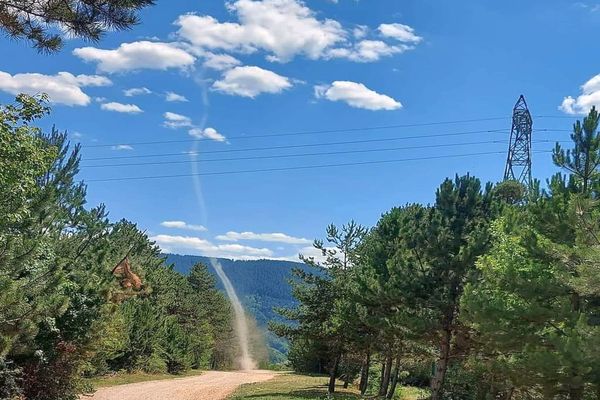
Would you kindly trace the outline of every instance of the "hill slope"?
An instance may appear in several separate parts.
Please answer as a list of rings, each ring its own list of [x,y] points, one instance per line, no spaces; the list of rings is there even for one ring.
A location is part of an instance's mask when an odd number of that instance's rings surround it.
[[[260,327],[266,330],[268,322],[272,320],[280,320],[281,318],[273,309],[279,307],[290,307],[295,305],[295,301],[291,293],[291,288],[287,281],[292,277],[291,271],[295,268],[307,268],[305,264],[287,261],[261,260],[243,261],[219,258],[218,260],[232,283],[246,310],[255,317]],[[201,256],[166,254],[166,264],[173,264],[176,271],[187,275],[192,267],[199,262],[204,263],[215,277],[219,289],[224,290],[223,286],[210,262],[210,258]],[[287,342],[267,331],[267,338],[271,362],[277,363],[285,360],[287,352]]]

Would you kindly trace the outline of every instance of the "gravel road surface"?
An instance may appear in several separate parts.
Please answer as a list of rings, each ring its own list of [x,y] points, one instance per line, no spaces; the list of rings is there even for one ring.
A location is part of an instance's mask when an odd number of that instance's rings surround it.
[[[247,383],[261,382],[272,378],[276,375],[269,371],[244,371],[230,372],[210,371],[198,376],[137,383],[101,388],[91,396],[82,396],[81,399],[104,400],[222,400],[235,391],[238,386]]]

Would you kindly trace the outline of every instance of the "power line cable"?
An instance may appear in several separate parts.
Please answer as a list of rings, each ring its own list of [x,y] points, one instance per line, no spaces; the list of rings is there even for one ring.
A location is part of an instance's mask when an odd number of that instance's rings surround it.
[[[415,139],[437,137],[446,137],[466,135],[478,133],[497,133],[502,132],[507,133],[507,129],[497,129],[495,130],[484,130],[434,134],[428,135],[403,136],[399,137],[346,141],[302,144],[249,148],[243,149],[235,149],[213,150],[198,152],[193,152],[163,153],[140,155],[122,156],[97,157],[84,159],[87,161],[93,161],[119,159],[141,158],[158,157],[195,155],[221,153],[252,151],[277,150],[296,148],[315,147],[335,145],[356,144],[393,141]]]
[[[228,136],[226,140],[249,139],[256,138],[279,137],[317,134],[330,133],[356,132],[365,131],[376,130],[397,129],[401,128],[431,126],[453,124],[481,122],[506,119],[506,117],[492,117],[486,118],[434,122],[426,123],[386,125],[354,128],[346,128],[323,130],[301,131],[285,132],[263,134]],[[199,139],[183,139],[179,140],[153,141],[101,144],[81,146],[87,148],[93,148],[110,147],[120,145],[146,145],[193,142]],[[533,118],[573,118],[566,116],[536,116]]]
[[[350,133],[366,131],[393,129],[412,127],[416,127],[466,122],[493,120],[494,119],[505,119],[503,118],[489,118],[491,119],[469,120],[421,124],[390,125],[384,126],[369,127],[311,131],[304,131],[275,134],[245,135],[229,136],[225,139],[229,140],[250,139],[258,138],[281,137],[307,135],[327,133],[340,133],[345,132]],[[112,147],[121,145],[136,146],[183,143],[191,143],[200,140],[207,140],[202,138],[184,139],[173,140],[151,141],[129,142],[124,142],[104,144],[88,145],[82,145],[83,148],[101,148]],[[553,129],[539,129],[533,131],[554,131],[558,132],[571,130]]]
[[[93,179],[86,182],[104,182],[119,181],[142,180],[176,178],[202,176],[229,175],[238,174],[283,171],[314,169],[338,167],[380,164],[413,161],[465,157],[499,154],[505,154],[505,151],[496,151],[494,152],[486,152],[448,155],[408,158],[400,159],[382,160],[358,162],[330,164],[312,165],[288,167],[284,167],[260,169],[207,172],[188,174],[158,175],[135,177],[123,177],[115,178]],[[548,150],[546,151],[537,151],[533,153],[546,153],[552,151]]]
[[[348,154],[392,151],[403,150],[449,147],[486,144],[506,144],[503,140],[495,140],[491,141],[466,142],[462,143],[439,144],[415,146],[410,146],[386,148],[349,150],[324,152],[276,155],[240,157],[194,160],[200,162],[216,162],[231,161],[250,160],[271,159],[288,158],[312,156]],[[173,164],[181,164],[188,163],[192,160],[184,160],[180,161],[162,161],[135,163],[105,164],[87,165],[83,165],[82,168],[121,167],[126,166],[164,165]]]
[[[492,117],[490,118],[485,118],[461,120],[434,122],[424,123],[406,124],[386,125],[366,127],[318,130],[283,132],[277,133],[276,132],[263,134],[247,135],[228,136],[226,140],[275,137],[279,137],[305,135],[332,133],[355,132],[375,130],[397,129],[402,128],[430,126],[466,123],[481,122],[506,119],[506,117]],[[86,148],[103,147],[109,147],[119,145],[147,145],[156,144],[179,143],[192,142],[199,139],[187,139],[183,140],[153,141],[139,142],[119,143],[103,144],[89,145],[81,146]]]
[[[120,156],[113,156],[85,158],[86,161],[95,161],[119,159],[144,158],[195,155],[221,153],[253,151],[277,150],[297,148],[314,147],[335,145],[354,144],[395,141],[426,138],[459,136],[480,133],[509,133],[504,129],[498,129],[494,130],[483,130],[459,132],[409,136],[386,138],[358,140],[352,141],[331,142],[289,145],[239,149],[209,150],[205,151],[169,153],[160,153],[140,155]],[[540,129],[535,132],[547,132],[552,131],[551,129]]]
[[[251,160],[274,159],[302,157],[315,156],[365,153],[378,152],[432,148],[450,147],[470,145],[493,144],[505,144],[505,141],[495,140],[491,141],[467,142],[462,143],[440,144],[433,145],[411,146],[386,148],[370,149],[351,150],[324,152],[291,154],[260,156],[236,157],[212,159],[182,160],[178,161],[159,161],[135,163],[104,164],[86,165],[80,166],[84,168],[123,167],[136,166],[159,165],[188,164],[192,161],[203,162],[217,162],[234,161]],[[532,143],[556,143],[557,141],[552,140],[537,140]],[[557,142],[563,143],[564,141]]]

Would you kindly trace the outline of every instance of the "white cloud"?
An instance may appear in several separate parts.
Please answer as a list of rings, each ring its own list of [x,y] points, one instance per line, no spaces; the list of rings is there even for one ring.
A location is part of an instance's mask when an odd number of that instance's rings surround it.
[[[159,224],[162,226],[168,228],[179,229],[197,231],[205,231],[208,229],[207,228],[201,225],[189,224],[184,221],[180,221],[174,220],[176,221],[164,221]]]
[[[145,87],[141,87],[137,88],[132,88],[124,90],[123,91],[124,95],[128,97],[131,97],[141,95],[151,94],[152,92],[151,90]]]
[[[395,45],[391,45],[379,40],[362,40],[354,45],[352,48],[338,48],[330,50],[327,57],[334,58],[344,58],[358,62],[374,62],[385,56],[401,53],[412,48],[403,44]]]
[[[218,132],[213,128],[209,127],[202,129],[196,127],[189,130],[188,132],[190,136],[194,137],[199,139],[204,138],[221,142],[226,140],[226,137]]]
[[[367,26],[363,25],[358,25],[352,30],[353,36],[357,39],[361,39],[365,37],[368,33],[369,32],[369,28]]]
[[[172,252],[184,254],[200,255],[212,257],[220,257],[238,259],[250,259],[269,258],[273,256],[273,251],[267,248],[259,248],[234,244],[215,244],[207,240],[201,238],[188,236],[176,236],[160,234],[149,238],[156,242],[163,252]]]
[[[194,126],[191,119],[189,117],[171,112],[165,112],[163,115],[165,119],[163,123],[164,126],[169,128],[174,129],[185,127],[192,127]]]
[[[301,248],[298,252],[297,261],[300,261],[299,256],[301,255],[308,259],[313,258],[315,262],[321,263],[325,262],[327,257],[323,255],[322,251],[318,249],[317,249],[313,246],[308,246]],[[327,250],[334,250],[334,248],[330,247],[326,247]]]
[[[208,139],[221,142],[226,140],[225,136],[219,133],[216,129],[209,127],[203,129],[195,125],[190,117],[172,112],[165,112],[164,115],[165,121],[163,122],[163,126],[173,129],[186,128],[190,128],[188,132],[190,136],[200,139]]]
[[[143,112],[144,111],[134,104],[124,104],[116,102],[105,103],[101,104],[101,110],[112,111],[122,113],[127,113],[134,114]]]
[[[562,103],[559,107],[559,109],[568,114],[574,115],[577,114],[587,114],[593,105],[600,109],[600,73],[590,79],[581,86],[581,93],[578,97],[574,98],[571,95],[564,98]]]
[[[211,16],[190,14],[180,16],[174,24],[179,25],[178,35],[183,40],[189,42],[189,50],[195,54],[204,56],[211,51],[219,51],[243,53],[247,54],[262,51],[266,52],[268,61],[286,62],[297,56],[303,56],[313,59],[346,58],[359,62],[376,61],[380,57],[360,57],[360,49],[369,46],[368,42],[361,44],[352,40],[363,40],[372,32],[367,26],[359,25],[346,29],[336,20],[319,18],[302,0],[237,0],[227,3],[228,10],[237,16],[239,22],[220,22]],[[379,51],[379,56],[396,54],[411,49],[422,40],[409,25],[395,24],[382,24],[376,29],[380,37],[393,40],[395,44],[388,44],[385,52]]]
[[[321,85],[315,86],[315,96],[318,98],[325,98],[331,101],[343,101],[353,107],[371,110],[394,110],[402,107],[401,103],[389,96],[378,93],[368,88],[364,84],[348,81],[335,81],[330,85]]]
[[[113,84],[108,78],[96,75],[74,75],[68,72],[60,72],[55,75],[47,75],[36,73],[23,73],[12,75],[8,73],[0,71],[0,90],[15,95],[20,93],[24,93],[32,95],[43,93],[47,93],[51,102],[71,106],[83,106],[87,105],[91,102],[91,98],[81,90],[81,87],[92,86],[107,86]]]
[[[307,244],[312,242],[311,240],[295,237],[282,233],[265,233],[243,232],[238,232],[230,231],[225,234],[216,236],[217,240],[236,242],[242,240],[251,240],[269,242],[275,242],[291,244]]]
[[[312,59],[319,59],[327,49],[345,40],[347,34],[339,22],[331,19],[317,19],[316,14],[301,1],[293,0],[238,0],[227,4],[228,9],[237,15],[239,23],[226,22],[222,23],[210,16],[182,15],[175,23],[180,26],[179,35],[199,48],[246,52],[253,52],[259,49],[271,53],[270,60],[287,61],[300,54]]]
[[[204,67],[220,71],[228,70],[232,68],[241,64],[241,62],[236,58],[226,54],[219,54],[207,53],[205,56],[206,58],[203,64]]]
[[[96,62],[100,71],[111,73],[125,71],[144,69],[154,69],[165,70],[171,68],[177,68],[184,69],[192,66],[195,60],[192,55],[170,43],[142,41],[137,42],[123,43],[116,49],[110,50],[100,49],[93,47],[88,47],[78,48],[73,51],[74,55],[88,62]]]
[[[277,74],[271,71],[254,66],[239,66],[225,72],[221,80],[216,81],[212,86],[213,89],[227,94],[253,98],[262,93],[279,93],[286,89],[290,88],[292,85],[289,78]]]
[[[379,25],[378,30],[383,36],[395,39],[401,42],[408,43],[412,43],[416,44],[422,41],[422,37],[415,34],[415,29],[407,25],[396,23],[391,24],[383,24]]]
[[[113,149],[111,150],[121,151],[125,150],[126,151],[134,150],[134,148],[132,146],[128,145],[117,145],[110,147]]]
[[[171,102],[187,102],[188,100],[185,96],[172,92],[166,92],[165,97],[166,101]]]

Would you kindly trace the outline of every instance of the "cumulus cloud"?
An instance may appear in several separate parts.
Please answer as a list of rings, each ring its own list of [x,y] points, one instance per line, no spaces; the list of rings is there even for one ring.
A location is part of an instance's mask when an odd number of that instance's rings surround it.
[[[174,23],[179,26],[178,37],[190,44],[190,51],[200,56],[213,51],[235,52],[248,54],[264,50],[269,61],[287,62],[297,56],[304,56],[311,59],[345,58],[360,62],[375,61],[383,55],[389,56],[412,48],[422,40],[410,26],[396,23],[380,25],[377,29],[379,36],[397,42],[387,45],[387,50],[378,52],[379,57],[361,57],[359,51],[371,44],[367,42],[362,44],[352,42],[363,40],[372,32],[367,26],[359,25],[346,29],[337,20],[320,18],[300,0],[237,0],[226,4],[229,11],[237,16],[239,22],[220,22],[211,16],[190,14],[180,16]]]
[[[415,34],[415,29],[407,25],[396,23],[391,24],[383,24],[379,25],[378,30],[383,36],[395,39],[401,42],[407,43],[411,43],[416,44],[422,41],[422,37]]]
[[[185,96],[172,92],[166,92],[165,97],[166,101],[171,102],[187,102],[188,100]]]
[[[242,240],[251,240],[269,242],[275,242],[291,244],[308,244],[312,242],[311,240],[295,237],[282,233],[262,233],[229,231],[225,234],[216,236],[216,240],[227,241],[231,241],[236,242]]]
[[[403,104],[389,96],[378,93],[366,87],[364,84],[350,81],[335,81],[330,85],[319,85],[314,88],[316,98],[324,98],[333,101],[342,101],[353,107],[371,110],[393,110],[401,108]]]
[[[164,221],[159,224],[162,226],[168,228],[187,230],[198,231],[205,231],[208,229],[202,225],[188,224],[187,222],[183,221],[173,220],[175,221]]]
[[[47,93],[51,102],[71,106],[86,106],[91,102],[91,98],[81,90],[82,87],[97,86],[108,86],[113,83],[106,77],[95,75],[74,75],[68,72],[60,72],[55,75],[46,75],[38,73],[23,73],[12,75],[8,73],[0,71],[0,90],[15,95],[20,93],[24,93],[32,95],[43,93]]]
[[[172,129],[176,129],[184,127],[192,127],[194,126],[192,122],[191,118],[183,115],[171,112],[165,112],[163,115],[165,119],[163,123],[164,126]]]
[[[215,54],[209,53],[205,55],[205,60],[203,64],[204,67],[220,71],[222,71],[230,69],[241,64],[239,60],[232,56],[225,54]]]
[[[178,35],[199,48],[244,52],[249,53],[260,49],[270,53],[270,60],[287,61],[300,54],[312,59],[319,59],[326,49],[345,40],[346,33],[339,22],[331,19],[318,19],[315,13],[302,2],[295,0],[238,0],[228,4],[228,9],[238,17],[239,23],[226,22],[222,23],[210,16],[182,15],[175,23],[180,27]]]
[[[123,90],[124,95],[128,97],[132,97],[134,96],[151,94],[152,92],[151,90],[145,87],[140,87],[138,88],[132,88]]]
[[[193,137],[201,139],[202,138],[208,139],[221,142],[226,140],[226,137],[218,132],[216,129],[209,127],[203,129],[199,128],[193,128],[188,131],[189,135]]]
[[[127,113],[134,114],[143,112],[144,111],[134,104],[126,104],[114,102],[105,103],[101,104],[101,110],[112,111],[122,113]]]
[[[143,41],[127,43],[122,44],[116,49],[108,50],[91,47],[76,48],[72,53],[85,61],[97,63],[98,69],[104,72],[111,73],[143,69],[152,69],[165,70],[171,68],[175,68],[184,69],[192,66],[195,60],[193,56],[184,50],[170,43]]]
[[[575,98],[568,96],[564,98],[562,103],[559,107],[559,109],[568,114],[574,115],[577,114],[587,114],[593,105],[600,109],[600,73],[590,79],[581,86],[581,94]]]
[[[286,89],[290,88],[292,84],[289,78],[277,74],[271,71],[255,66],[239,66],[227,71],[226,71],[221,79],[214,82],[212,88],[217,91],[227,94],[253,98],[262,93],[279,93]]]
[[[215,244],[207,240],[201,238],[189,236],[176,236],[161,234],[149,238],[156,242],[163,252],[171,252],[183,254],[200,255],[212,257],[218,257],[238,259],[252,259],[269,258],[273,256],[273,251],[267,248],[259,248],[237,244]]]

